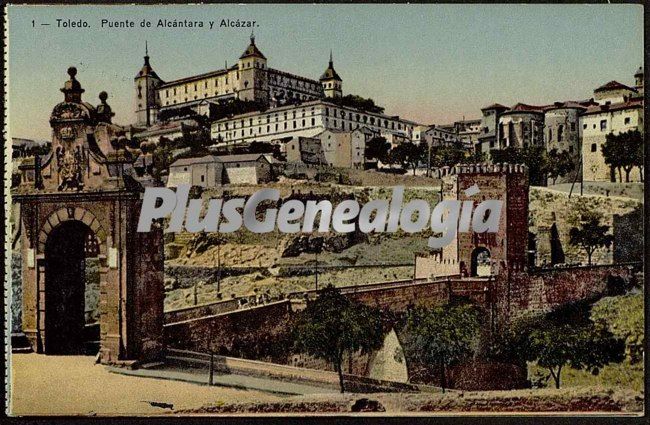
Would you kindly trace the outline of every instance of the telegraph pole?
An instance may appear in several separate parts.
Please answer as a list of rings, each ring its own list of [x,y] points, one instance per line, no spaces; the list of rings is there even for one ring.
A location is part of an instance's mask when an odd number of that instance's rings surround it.
[[[217,269],[218,267],[217,274],[217,295],[220,291],[221,269],[221,265],[220,252],[221,242],[217,246]]]
[[[315,288],[317,292],[318,290],[318,251],[316,251],[315,256]]]

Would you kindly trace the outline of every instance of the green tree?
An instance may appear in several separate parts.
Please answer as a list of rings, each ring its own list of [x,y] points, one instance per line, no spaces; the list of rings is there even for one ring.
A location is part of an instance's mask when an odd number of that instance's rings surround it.
[[[375,136],[369,140],[366,144],[365,151],[365,155],[366,159],[371,160],[378,160],[383,162],[387,162],[388,155],[391,146],[384,137],[379,136]]]
[[[390,151],[391,163],[400,164],[404,170],[411,168],[414,176],[419,164],[426,159],[426,147],[422,144],[416,144],[412,142],[403,142]]]
[[[643,135],[637,130],[631,130],[626,132],[615,135],[611,133],[606,136],[606,141],[601,148],[605,162],[613,170],[618,170],[620,182],[622,182],[621,168],[625,173],[625,181],[629,183],[629,175],[634,166],[643,167],[643,143],[644,145]]]
[[[569,232],[570,239],[570,243],[583,249],[588,254],[588,264],[592,265],[592,254],[598,249],[608,247],[613,243],[613,235],[609,234],[609,226],[605,225],[601,225],[599,215],[595,213],[591,214],[584,214],[581,218],[580,223],[578,227],[572,227]]]
[[[501,149],[495,149],[490,152],[491,158],[493,163],[525,164],[528,168],[529,178],[531,185],[546,185],[546,171],[548,158],[544,146],[528,146],[524,148],[508,147]]]
[[[189,155],[194,156],[205,155],[209,153],[208,148],[212,142],[210,135],[209,127],[200,126],[196,128],[183,128],[182,145],[190,149]]]
[[[152,153],[152,175],[156,181],[162,181],[163,176],[167,174],[170,166],[174,159],[173,154],[174,149],[172,144],[168,139],[161,137],[158,143],[150,142],[142,142],[140,145],[140,149],[143,154]]]
[[[464,163],[467,159],[466,150],[459,146],[435,146],[431,148],[430,155],[430,163],[433,168],[438,168],[446,166],[451,167],[460,163]]]
[[[575,169],[575,164],[571,154],[567,151],[559,151],[555,148],[554,148],[547,152],[547,158],[544,162],[544,171],[554,184],[556,183],[558,177],[564,177]]]
[[[403,344],[405,350],[409,356],[423,364],[439,369],[443,391],[447,386],[447,371],[450,366],[471,356],[474,352],[478,344],[480,327],[479,313],[473,305],[460,305],[432,308],[434,309],[416,308],[410,311],[407,318]]]
[[[594,374],[598,373],[600,368],[611,362],[621,362],[624,357],[624,342],[614,337],[603,322],[596,323],[589,321],[583,324],[569,323],[558,323],[548,320],[541,320],[535,328],[530,331],[523,351],[529,361],[536,361],[538,365],[547,369],[554,380],[556,388],[560,389],[562,369],[567,366],[581,370],[587,370]]]
[[[370,98],[364,98],[357,95],[350,94],[344,96],[335,98],[329,97],[325,98],[324,101],[335,104],[344,106],[348,106],[357,109],[369,112],[376,113],[384,113],[384,108],[380,106],[375,104],[374,100]]]
[[[473,150],[471,153],[464,158],[464,162],[470,164],[474,164],[483,163],[487,160],[485,152],[477,151]]]
[[[341,294],[339,289],[329,285],[319,292],[318,296],[314,301],[309,301],[306,308],[298,314],[294,330],[295,348],[300,351],[325,360],[331,363],[338,373],[341,393],[345,391],[342,366],[344,355],[351,355],[360,350],[363,354],[380,348],[383,342],[384,333],[381,313],[377,310],[352,301]]]

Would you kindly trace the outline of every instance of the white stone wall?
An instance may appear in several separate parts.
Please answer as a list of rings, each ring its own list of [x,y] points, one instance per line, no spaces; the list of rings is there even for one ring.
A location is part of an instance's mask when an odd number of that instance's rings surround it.
[[[584,115],[580,117],[580,135],[582,143],[583,171],[583,177],[585,181],[611,181],[610,168],[605,162],[602,152],[602,146],[606,141],[607,134],[617,134],[636,129],[643,132],[643,108],[630,108],[621,110],[609,111]],[[631,181],[641,181],[639,170],[635,168],[630,174]]]
[[[270,141],[285,137],[313,137],[327,129],[343,131],[350,131],[360,128],[365,127],[374,132],[401,136],[408,139],[412,137],[414,127],[418,124],[381,114],[375,114],[356,110],[352,108],[338,106],[322,102],[316,101],[301,104],[270,109],[264,112],[258,112],[241,115],[233,118],[220,120],[212,124],[212,139],[221,138],[224,144],[243,143],[249,143],[253,141]]]
[[[227,179],[226,182],[230,184],[257,184],[257,173],[255,164],[250,164],[240,165],[239,167],[235,164],[226,164],[225,171]]]
[[[192,184],[192,176],[191,167],[188,166],[184,167],[170,167],[169,174],[166,186],[169,187],[176,187],[182,184]]]
[[[206,99],[215,99],[233,97],[239,88],[239,71],[236,69],[212,73],[202,78],[181,80],[177,83],[166,84],[158,90],[161,107],[178,106],[185,103],[190,103]]]

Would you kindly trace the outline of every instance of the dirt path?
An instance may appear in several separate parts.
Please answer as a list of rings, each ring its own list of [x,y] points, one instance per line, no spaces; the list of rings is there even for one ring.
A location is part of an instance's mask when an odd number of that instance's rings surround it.
[[[12,385],[11,404],[11,415],[163,415],[173,412],[170,408],[152,406],[149,401],[173,405],[173,410],[196,408],[205,404],[243,402],[269,402],[282,400],[282,397],[262,392],[219,387],[210,387],[189,383],[121,375],[109,372],[104,366],[94,364],[94,357],[84,356],[48,356],[33,354],[13,354],[11,360]]]

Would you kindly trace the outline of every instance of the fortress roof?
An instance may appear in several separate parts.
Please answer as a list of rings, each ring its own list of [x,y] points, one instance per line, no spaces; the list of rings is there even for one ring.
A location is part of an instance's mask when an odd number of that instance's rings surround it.
[[[342,80],[335,70],[333,64],[333,59],[331,51],[330,54],[330,58],[328,67],[319,79],[320,81],[327,80],[331,80],[342,81]]]
[[[251,34],[250,43],[249,45],[244,52],[240,57],[240,59],[243,59],[249,57],[257,57],[261,58],[266,59],[265,57],[257,47],[255,44],[255,38],[253,34]]]

